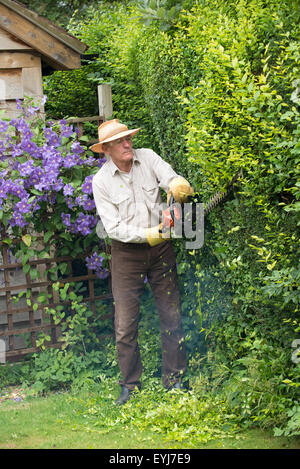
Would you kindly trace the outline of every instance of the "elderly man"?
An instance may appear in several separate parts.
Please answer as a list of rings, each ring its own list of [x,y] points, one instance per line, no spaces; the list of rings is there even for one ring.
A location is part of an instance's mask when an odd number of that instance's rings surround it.
[[[111,262],[112,290],[115,307],[115,331],[118,361],[122,377],[120,395],[115,403],[122,404],[129,400],[133,390],[140,387],[142,367],[138,343],[138,328],[140,299],[143,292],[145,278],[147,277],[155,299],[160,319],[162,354],[162,378],[165,388],[183,388],[182,377],[186,370],[186,358],[183,329],[181,323],[181,314],[175,255],[170,239],[165,237],[161,230],[160,217],[162,200],[159,188],[164,190],[178,202],[184,202],[193,191],[189,183],[183,178],[177,175],[168,163],[150,149],[133,149],[131,138],[141,129],[130,130],[115,118],[100,125],[98,130],[99,142],[91,147],[94,152],[105,153],[107,161],[93,178],[93,191],[96,207],[107,236],[111,239]]]

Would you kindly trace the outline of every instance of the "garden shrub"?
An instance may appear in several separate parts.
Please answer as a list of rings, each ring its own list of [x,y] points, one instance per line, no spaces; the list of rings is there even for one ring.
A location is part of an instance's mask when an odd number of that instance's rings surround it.
[[[23,271],[33,282],[41,280],[41,273],[30,260],[69,256],[74,259],[83,256],[83,268],[94,271],[99,280],[95,281],[95,288],[100,294],[107,292],[108,265],[105,247],[96,236],[95,229],[98,220],[92,195],[91,179],[104,160],[94,158],[84,145],[85,138],[78,140],[76,131],[63,120],[59,122],[44,122],[39,115],[39,106],[30,100],[18,103],[20,114],[16,119],[10,119],[4,116],[0,121],[0,131],[6,136],[1,142],[0,173],[0,225],[7,235],[2,240],[9,248],[10,256],[19,260],[22,264]],[[75,352],[84,354],[99,343],[99,331],[107,326],[101,319],[102,314],[107,314],[108,308],[105,304],[99,305],[97,321],[84,300],[87,295],[83,283],[72,284],[59,281],[70,273],[68,263],[63,261],[54,264],[47,271],[62,301],[69,301],[71,306],[61,305],[51,308],[47,306],[54,301],[50,293],[42,290],[33,299],[35,304],[31,304],[30,291],[21,291],[12,299],[16,302],[25,295],[28,306],[32,306],[34,312],[44,304],[49,315],[62,330],[61,340]],[[40,332],[38,336],[37,345],[43,348],[51,340],[47,334]]]
[[[97,90],[95,82],[89,79],[95,72],[95,64],[82,64],[81,69],[68,71],[57,71],[45,78],[43,87],[48,99],[46,105],[46,109],[47,115],[54,119],[59,120],[70,117],[78,117],[95,116],[99,114],[97,99]]]
[[[223,211],[218,210],[209,217],[214,231],[208,245],[218,259],[222,278],[231,285],[233,293],[233,312],[219,326],[215,360],[222,357],[228,368],[229,388],[237,390],[235,400],[242,410],[244,405],[252,419],[272,424],[284,414],[284,410],[297,401],[297,380],[299,376],[299,363],[291,362],[291,344],[297,333],[289,321],[299,318],[298,262],[299,246],[297,231],[298,200],[299,193],[297,156],[299,152],[299,104],[296,78],[299,71],[299,8],[291,9],[290,2],[272,2],[265,6],[259,2],[243,2],[235,1],[219,7],[215,1],[187,12],[186,33],[195,46],[195,59],[198,63],[200,78],[196,86],[187,88],[182,92],[182,105],[187,107],[188,117],[186,124],[187,150],[191,160],[201,168],[203,185],[200,189],[204,202],[217,187],[221,189],[241,167],[244,175],[236,191],[236,198],[226,204]]]
[[[203,304],[208,284],[218,293],[208,307],[209,300],[206,296],[206,318],[220,310],[221,322],[215,324],[216,334],[212,340],[216,363],[223,357],[231,371],[228,376],[233,384],[241,373],[250,374],[254,382],[260,382],[262,394],[266,383],[273,389],[262,400],[259,393],[248,391],[249,416],[271,426],[297,398],[297,387],[289,385],[298,379],[299,365],[291,361],[291,344],[297,333],[288,321],[298,318],[299,291],[297,287],[298,271],[297,200],[299,192],[297,166],[299,123],[297,72],[299,74],[299,7],[290,8],[290,2],[274,1],[266,5],[261,2],[236,0],[222,5],[217,2],[201,2],[188,11],[182,12],[175,28],[168,34],[151,25],[128,44],[128,30],[117,31],[112,54],[114,77],[134,77],[135,90],[142,91],[144,106],[151,123],[155,149],[182,174],[188,177],[206,202],[217,189],[223,189],[239,169],[243,169],[243,176],[235,192],[235,198],[210,216],[206,240],[210,253],[202,251],[193,257],[178,244],[179,266],[185,264],[191,267],[193,278],[192,283],[187,275],[180,276],[185,287],[183,302],[187,299],[187,287],[197,295],[197,284],[200,283],[201,296],[196,298]],[[255,358],[257,344],[265,344],[259,360]],[[190,301],[187,309],[199,311],[199,302]],[[270,412],[267,401],[272,394],[276,403]],[[123,95],[124,106],[130,101],[130,95]],[[239,346],[250,337],[248,347]],[[270,379],[268,370],[274,371],[274,379]],[[134,117],[136,109],[134,105],[130,111]],[[116,61],[116,49],[120,49]],[[243,398],[239,402],[243,409]]]

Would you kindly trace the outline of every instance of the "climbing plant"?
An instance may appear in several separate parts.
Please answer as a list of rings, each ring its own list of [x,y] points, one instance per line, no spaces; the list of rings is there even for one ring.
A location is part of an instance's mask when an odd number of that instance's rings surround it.
[[[40,271],[31,261],[35,259],[46,259],[54,256],[58,258],[68,256],[74,259],[84,255],[86,266],[95,272],[100,279],[105,279],[108,275],[106,254],[94,231],[98,220],[92,195],[91,180],[103,163],[103,160],[94,158],[92,153],[86,150],[84,138],[79,139],[76,131],[63,120],[56,122],[46,122],[39,116],[40,103],[35,103],[31,99],[26,102],[18,101],[19,117],[11,119],[3,115],[0,121],[0,133],[5,136],[0,143],[0,223],[2,242],[8,246],[11,259],[16,258],[21,262],[24,274],[28,274],[34,283],[40,278]],[[72,338],[80,341],[82,326],[88,331],[87,318],[90,314],[85,307],[83,312],[78,304],[77,294],[65,290],[72,286],[67,283],[59,293],[63,301],[69,299],[76,314],[76,321],[71,325],[70,321],[75,321],[70,317],[67,321],[69,328],[68,336],[70,341],[70,329],[78,331]],[[57,281],[59,291],[59,279],[70,273],[68,263],[62,261],[50,267],[48,272],[53,282]],[[29,305],[36,311],[39,304],[53,303],[54,299],[46,292],[41,292],[38,296],[35,304],[31,304],[26,291],[21,291],[13,300],[17,300],[25,294]],[[48,312],[54,317],[55,324],[59,324],[66,315],[66,309],[59,307]]]

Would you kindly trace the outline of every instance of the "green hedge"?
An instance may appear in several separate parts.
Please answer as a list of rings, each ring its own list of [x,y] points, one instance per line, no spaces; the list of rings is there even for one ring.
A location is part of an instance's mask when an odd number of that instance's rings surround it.
[[[297,231],[299,204],[299,80],[299,6],[296,1],[280,0],[233,0],[225,2],[199,0],[187,3],[187,10],[182,9],[175,26],[163,33],[155,23],[146,26],[140,21],[134,3],[109,5],[100,1],[98,11],[91,10],[86,22],[72,22],[71,31],[91,45],[91,51],[99,53],[98,67],[87,80],[94,80],[101,75],[112,84],[114,115],[130,125],[144,127],[135,141],[138,146],[151,146],[173,165],[176,170],[188,178],[201,195],[204,202],[218,189],[222,189],[239,169],[243,169],[243,179],[239,182],[233,199],[209,216],[204,249],[197,253],[187,253],[182,243],[176,243],[186,325],[189,330],[191,352],[199,340],[195,327],[209,346],[208,363],[216,384],[220,383],[231,403],[242,411],[244,416],[270,425],[283,424],[288,421],[286,412],[296,403],[300,365],[291,360],[293,342],[299,333],[299,253]]]

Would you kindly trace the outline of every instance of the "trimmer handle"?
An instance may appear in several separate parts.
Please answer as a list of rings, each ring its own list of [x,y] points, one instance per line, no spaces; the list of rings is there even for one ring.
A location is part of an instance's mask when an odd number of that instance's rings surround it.
[[[171,218],[172,218],[174,224],[175,218],[174,209],[174,205],[176,202],[173,195],[171,195],[169,200],[170,214]]]

